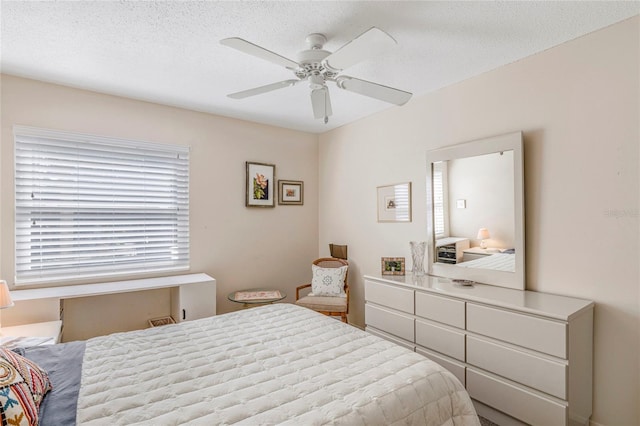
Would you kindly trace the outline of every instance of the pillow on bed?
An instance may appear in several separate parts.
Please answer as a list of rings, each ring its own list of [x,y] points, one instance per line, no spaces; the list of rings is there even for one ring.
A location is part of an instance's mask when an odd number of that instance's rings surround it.
[[[47,372],[31,361],[8,349],[0,348],[0,411],[2,419],[9,424],[21,424],[37,425],[40,404],[44,396],[51,388],[51,384]]]
[[[316,296],[339,296],[344,294],[344,282],[348,266],[344,266],[337,268],[323,268],[316,265],[312,265],[312,272],[313,276],[312,281],[312,293]]]

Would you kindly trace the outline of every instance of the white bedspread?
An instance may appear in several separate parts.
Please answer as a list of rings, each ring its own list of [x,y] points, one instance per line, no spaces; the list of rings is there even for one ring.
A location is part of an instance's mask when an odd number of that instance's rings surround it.
[[[458,263],[455,266],[463,267],[487,269],[502,271],[513,272],[515,271],[515,254],[507,253],[496,253],[494,254],[469,261]]]
[[[160,425],[196,424],[201,425],[228,424],[267,425],[278,424],[301,425],[339,424],[358,425],[479,425],[478,420],[468,394],[454,376],[420,355],[310,310],[287,304],[276,304],[179,324],[95,338],[87,341],[77,415],[78,425],[126,425],[137,424]]]

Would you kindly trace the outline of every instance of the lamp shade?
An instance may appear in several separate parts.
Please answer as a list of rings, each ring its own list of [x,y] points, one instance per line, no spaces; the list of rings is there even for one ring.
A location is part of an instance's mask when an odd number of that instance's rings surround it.
[[[477,239],[484,240],[484,239],[488,239],[490,238],[490,234],[487,228],[480,228],[477,235]]]
[[[0,309],[8,308],[14,306],[14,302],[12,300],[9,289],[7,284],[5,280],[0,280]]]

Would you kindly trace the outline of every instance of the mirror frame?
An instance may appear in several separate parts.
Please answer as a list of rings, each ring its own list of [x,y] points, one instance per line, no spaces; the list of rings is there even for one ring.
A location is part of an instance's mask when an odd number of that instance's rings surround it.
[[[454,279],[468,280],[480,283],[521,290],[525,290],[525,239],[524,216],[524,168],[522,131],[473,141],[434,150],[427,152],[427,211],[428,271],[429,275],[439,276]],[[433,164],[437,162],[484,155],[508,150],[513,150],[514,190],[514,213],[515,237],[514,246],[516,255],[515,262],[515,272],[500,271],[476,268],[458,268],[454,265],[435,262],[436,253],[434,229],[433,198]]]

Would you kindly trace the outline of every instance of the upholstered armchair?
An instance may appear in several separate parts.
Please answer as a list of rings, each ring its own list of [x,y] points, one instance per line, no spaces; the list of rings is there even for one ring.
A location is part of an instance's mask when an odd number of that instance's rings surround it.
[[[329,316],[340,316],[342,321],[346,323],[349,322],[347,318],[349,306],[349,289],[347,281],[348,273],[348,263],[346,260],[337,258],[322,258],[315,260],[312,264],[312,283],[301,285],[296,288],[296,304],[302,306],[309,308]],[[308,288],[312,289],[306,295],[301,297],[301,290]]]

